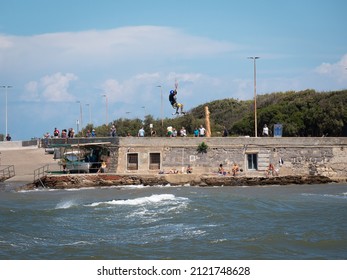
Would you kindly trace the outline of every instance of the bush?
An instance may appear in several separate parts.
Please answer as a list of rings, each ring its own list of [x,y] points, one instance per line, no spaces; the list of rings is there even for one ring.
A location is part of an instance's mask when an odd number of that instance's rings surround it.
[[[197,151],[200,153],[207,153],[208,145],[204,142],[203,142],[199,144],[197,148]]]

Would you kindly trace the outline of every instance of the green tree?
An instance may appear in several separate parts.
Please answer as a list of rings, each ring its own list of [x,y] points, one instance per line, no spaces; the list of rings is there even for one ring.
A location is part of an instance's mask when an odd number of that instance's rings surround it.
[[[297,92],[292,91],[258,95],[257,102],[257,118],[258,134],[260,135],[262,131],[262,127],[266,124],[272,129],[274,124],[279,123],[283,124],[283,136],[347,136],[347,90],[328,92],[317,92],[311,89]],[[157,136],[165,136],[167,127],[172,126],[179,130],[182,126],[186,128],[188,134],[192,134],[195,128],[205,124],[205,106],[208,106],[210,113],[210,120],[212,136],[219,136],[224,126],[227,128],[231,135],[254,135],[254,100],[248,100],[242,101],[235,99],[229,99],[217,100],[203,104],[191,109],[187,115],[169,118],[165,118],[162,125],[161,119],[155,119],[150,115],[145,116],[144,121],[138,119],[125,119],[121,118],[113,121],[107,126],[94,127],[89,124],[83,129],[81,135],[85,135],[85,132],[94,128],[98,136],[108,136],[112,123],[116,126],[118,136],[124,136],[128,134],[135,135],[143,124],[147,135],[150,135],[150,123],[157,132]]]

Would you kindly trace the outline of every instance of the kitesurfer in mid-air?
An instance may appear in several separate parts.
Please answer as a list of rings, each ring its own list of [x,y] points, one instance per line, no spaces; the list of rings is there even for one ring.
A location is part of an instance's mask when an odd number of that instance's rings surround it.
[[[183,110],[183,104],[177,102],[177,90],[175,89],[176,90],[171,90],[169,96],[169,100],[173,108],[177,110],[176,111],[174,114],[185,114],[185,112]]]

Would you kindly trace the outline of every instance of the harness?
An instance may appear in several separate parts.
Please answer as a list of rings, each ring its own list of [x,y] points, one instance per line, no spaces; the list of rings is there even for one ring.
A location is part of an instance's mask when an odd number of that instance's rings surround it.
[[[174,93],[170,93],[169,96],[169,100],[172,106],[173,105],[176,103],[175,97],[175,94]]]
[[[169,100],[173,108],[177,108],[177,103],[175,95],[176,92],[172,92],[174,93],[170,93],[169,96]]]

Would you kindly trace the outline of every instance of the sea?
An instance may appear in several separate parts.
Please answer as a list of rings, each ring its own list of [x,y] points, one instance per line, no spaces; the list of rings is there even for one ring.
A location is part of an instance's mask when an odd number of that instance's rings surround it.
[[[217,187],[179,186],[130,186],[55,190],[49,189],[40,189],[29,191],[16,191],[12,183],[0,183],[0,260],[7,260],[347,260],[347,184],[310,185]]]

